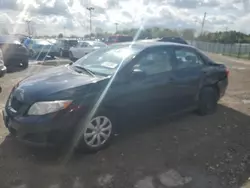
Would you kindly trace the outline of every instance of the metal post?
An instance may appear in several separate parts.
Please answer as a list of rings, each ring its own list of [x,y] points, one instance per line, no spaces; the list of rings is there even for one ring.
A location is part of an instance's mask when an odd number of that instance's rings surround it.
[[[207,13],[205,11],[204,16],[202,22],[201,28],[201,32],[200,35],[202,35],[205,23]]]
[[[115,23],[116,29],[116,34],[118,30],[118,23]]]
[[[237,58],[240,58],[241,52],[241,42],[240,42],[238,50]]]
[[[89,16],[90,16],[89,20],[90,30],[90,37],[91,39],[92,29],[92,11],[95,9],[92,7],[87,7],[87,9],[89,12]]]

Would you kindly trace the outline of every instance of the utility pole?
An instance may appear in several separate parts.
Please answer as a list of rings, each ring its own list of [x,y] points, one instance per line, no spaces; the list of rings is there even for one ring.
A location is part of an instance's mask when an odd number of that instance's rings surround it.
[[[90,36],[91,38],[92,30],[92,11],[95,9],[92,7],[87,7],[87,9],[89,12],[89,17],[91,18],[89,18],[90,32]]]
[[[118,30],[118,23],[115,23],[116,29],[116,34]]]
[[[25,23],[26,21],[28,31],[28,35],[31,36],[31,30],[30,26],[31,20],[26,20]]]
[[[205,23],[207,13],[205,11],[204,16],[202,22],[201,28],[201,32],[200,35],[202,35]]]
[[[223,49],[222,54],[224,55],[225,54],[226,44],[227,40],[226,42],[225,39],[223,42]],[[224,39],[227,37],[224,37],[227,35],[228,27],[225,27],[225,32],[223,36]]]

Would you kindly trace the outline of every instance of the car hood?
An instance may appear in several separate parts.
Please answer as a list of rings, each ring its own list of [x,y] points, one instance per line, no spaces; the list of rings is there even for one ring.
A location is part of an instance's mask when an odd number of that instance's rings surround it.
[[[28,77],[20,82],[16,87],[13,93],[19,100],[32,102],[36,101],[45,100],[55,100],[66,99],[71,97],[80,89],[86,88],[86,86],[92,83],[96,83],[96,82],[104,79],[104,77],[95,77],[88,74],[82,73],[81,74],[76,72],[70,68],[70,65],[56,67],[54,68],[48,69],[39,74]]]

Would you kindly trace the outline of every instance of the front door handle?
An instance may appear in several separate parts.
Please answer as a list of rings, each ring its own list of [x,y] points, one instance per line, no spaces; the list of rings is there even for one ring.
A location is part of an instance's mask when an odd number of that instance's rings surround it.
[[[173,82],[175,79],[172,77],[170,77],[169,80],[171,82]]]

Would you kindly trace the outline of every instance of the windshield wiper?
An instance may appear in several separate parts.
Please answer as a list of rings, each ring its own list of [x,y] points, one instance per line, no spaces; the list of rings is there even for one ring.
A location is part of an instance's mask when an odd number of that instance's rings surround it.
[[[82,70],[86,72],[92,76],[95,77],[95,74],[91,71],[90,70],[85,68],[86,67],[76,65],[72,65],[72,66],[77,68],[78,69]]]

